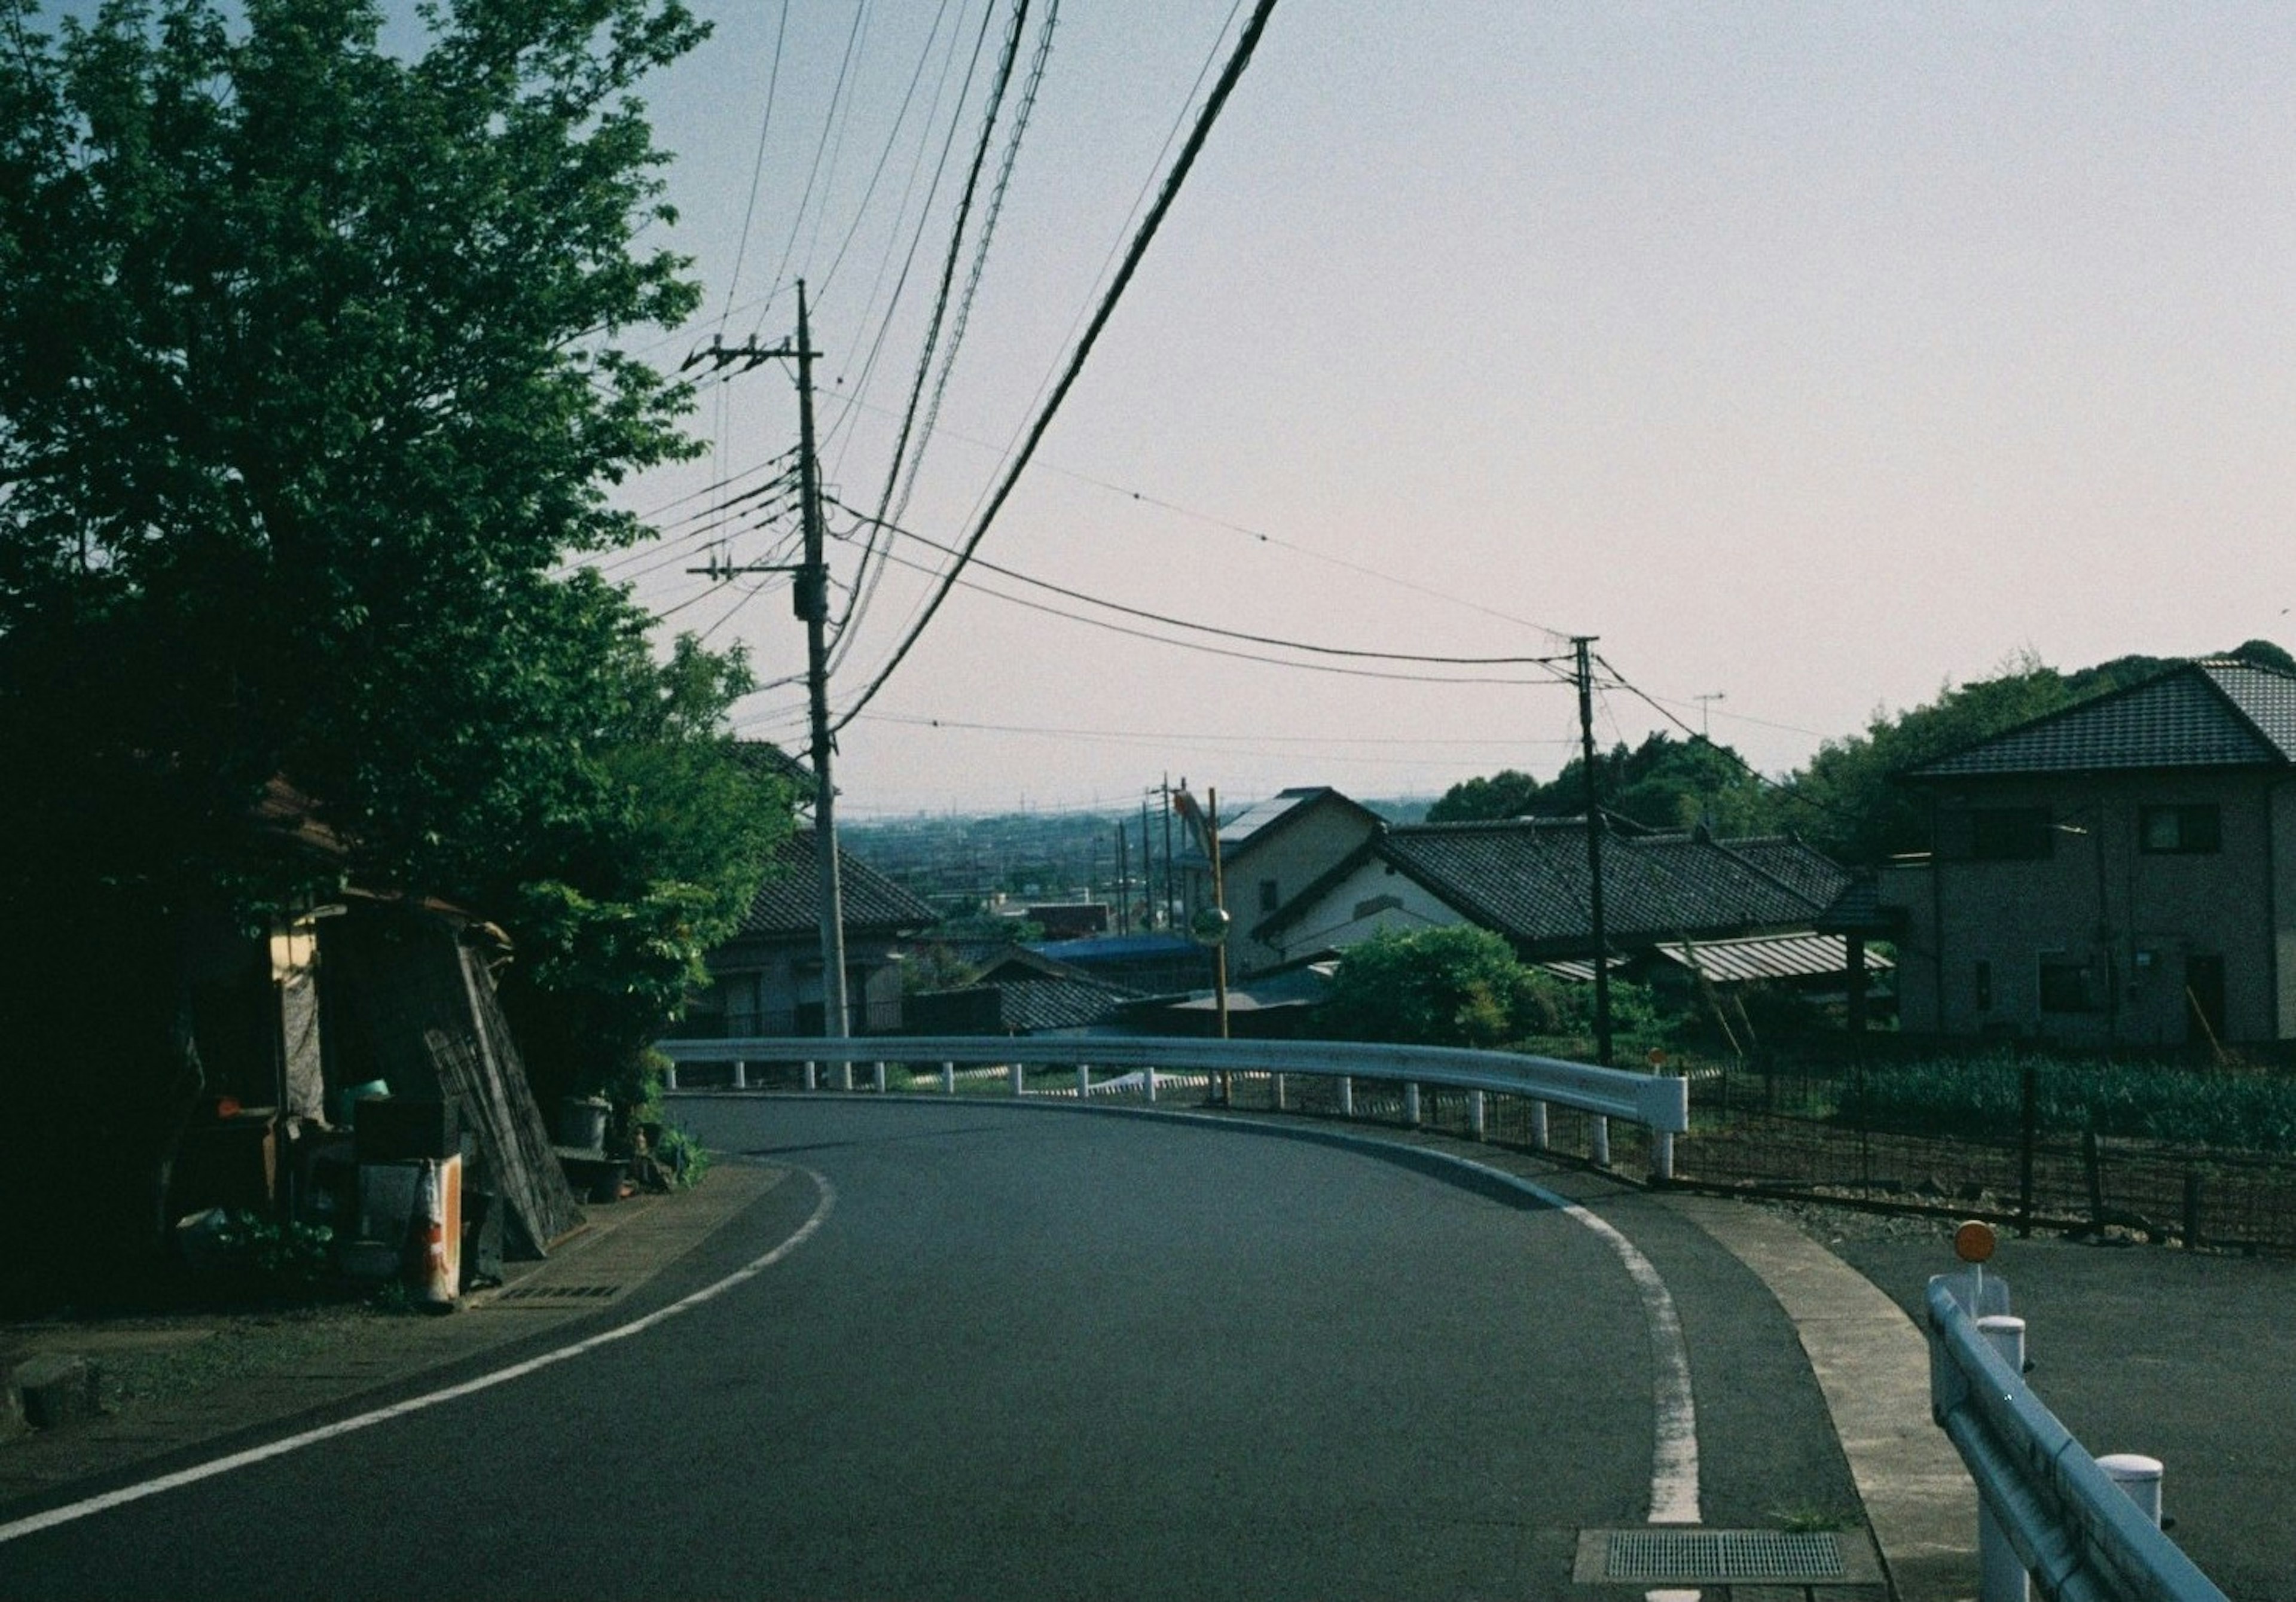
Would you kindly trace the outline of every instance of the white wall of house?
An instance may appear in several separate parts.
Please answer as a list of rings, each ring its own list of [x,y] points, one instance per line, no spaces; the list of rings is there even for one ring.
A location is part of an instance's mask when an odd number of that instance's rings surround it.
[[[1375,832],[1376,824],[1332,797],[1323,797],[1222,862],[1226,894],[1234,929],[1229,956],[1232,975],[1250,974],[1285,960],[1276,947],[1254,940],[1249,931],[1343,860]]]
[[[1330,949],[1343,949],[1388,931],[1406,932],[1464,923],[1464,916],[1417,882],[1375,858],[1362,864],[1303,908],[1262,949],[1273,952],[1272,961],[1285,961]]]

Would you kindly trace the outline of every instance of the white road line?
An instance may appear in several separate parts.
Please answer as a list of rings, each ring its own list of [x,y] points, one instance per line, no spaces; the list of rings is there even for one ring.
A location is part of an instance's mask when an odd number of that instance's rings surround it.
[[[1655,1268],[1623,1233],[1586,1206],[1528,1179],[1457,1154],[1343,1131],[1318,1130],[1317,1138],[1383,1152],[1406,1151],[1496,1180],[1557,1211],[1599,1236],[1620,1259],[1642,1303],[1654,1363],[1655,1425],[1649,1524],[1695,1524],[1701,1522],[1699,1467],[1695,1411],[1688,1356],[1680,1320],[1670,1294]],[[1233,1129],[1282,1128],[1205,1114],[1141,1109],[1139,1115]],[[1698,1592],[1675,1593],[1689,1598]]]
[[[1680,1320],[1669,1293],[1654,1266],[1620,1230],[1588,1208],[1531,1181],[1467,1158],[1424,1147],[1406,1147],[1413,1152],[1494,1179],[1555,1209],[1603,1238],[1620,1260],[1642,1302],[1654,1363],[1655,1425],[1649,1523],[1695,1524],[1700,1522],[1700,1478],[1695,1412],[1688,1356]]]
[[[836,1191],[828,1178],[813,1171],[800,1169],[819,1187],[820,1201],[805,1223],[785,1241],[718,1280],[654,1312],[581,1341],[463,1383],[165,1475],[0,1525],[0,1544],[239,1469],[492,1388],[637,1335],[711,1300],[775,1265],[816,1235],[835,1205]]]

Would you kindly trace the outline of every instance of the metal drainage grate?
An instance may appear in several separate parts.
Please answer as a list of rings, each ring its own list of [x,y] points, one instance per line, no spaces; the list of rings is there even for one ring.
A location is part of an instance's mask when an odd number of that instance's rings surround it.
[[[1862,1539],[1846,1548],[1838,1533],[1652,1528],[1630,1531],[1587,1531],[1582,1532],[1573,1579],[1578,1583],[1770,1584],[1874,1583],[1881,1577]]]
[[[623,1287],[611,1285],[514,1286],[502,1291],[495,1300],[504,1302],[528,1300],[606,1300],[619,1294]]]

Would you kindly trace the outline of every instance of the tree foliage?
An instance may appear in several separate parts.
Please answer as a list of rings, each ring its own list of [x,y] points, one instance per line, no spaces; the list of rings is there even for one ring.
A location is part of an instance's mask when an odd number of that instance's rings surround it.
[[[1660,730],[1631,749],[1622,742],[1595,757],[1596,790],[1603,810],[1650,828],[1672,831],[1704,822],[1717,833],[1734,835],[1764,833],[1775,826],[1777,801],[1734,750],[1700,739],[1682,740]],[[1428,822],[1468,821],[1523,817],[1584,816],[1586,802],[1583,759],[1572,758],[1552,782],[1541,783],[1513,768],[1453,785],[1428,811]]]
[[[1518,960],[1503,937],[1472,925],[1451,925],[1409,932],[1387,932],[1344,950],[1319,1015],[1318,1031],[1330,1038],[1380,1042],[1490,1047],[1554,1027],[1556,1003],[1538,977]]]
[[[626,335],[679,322],[699,299],[681,258],[636,242],[668,210],[637,83],[702,37],[680,0],[440,0],[422,9],[420,38],[386,49],[376,0],[109,0],[93,18],[39,33],[30,0],[0,0],[0,830],[27,849],[0,858],[0,923],[16,949],[164,952],[170,924],[195,915],[252,922],[321,875],[459,900],[507,924],[520,952],[515,986],[563,1004],[552,1070],[567,1081],[609,1075],[667,1015],[703,946],[737,918],[788,811],[784,797],[736,762],[720,729],[747,669],[687,642],[659,661],[628,594],[568,560],[632,543],[645,531],[608,493],[631,472],[692,454],[679,425],[692,396],[624,350]],[[332,865],[280,850],[250,809],[277,775],[315,798],[348,853]],[[162,995],[131,1014],[147,1036],[179,1010]]]

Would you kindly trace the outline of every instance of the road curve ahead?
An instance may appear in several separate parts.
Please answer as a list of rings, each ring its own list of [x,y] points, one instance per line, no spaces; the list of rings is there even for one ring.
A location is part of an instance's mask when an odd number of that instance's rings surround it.
[[[769,1250],[834,1193],[816,1233],[769,1268],[639,1335],[453,1401],[0,1548],[0,1595],[656,1596],[898,1598],[1565,1597],[1578,1530],[1641,1524],[1650,1515],[1660,1400],[1647,1301],[1609,1239],[1563,1212],[1398,1156],[1234,1126],[996,1105],[732,1098],[685,1103],[686,1120],[720,1152],[804,1169],[824,1186],[785,1184],[681,1268],[685,1289]],[[1855,1505],[1814,1388],[1773,1302],[1702,1234],[1625,1192],[1602,1208],[1658,1266],[1693,1352],[1709,1524],[1769,1523],[1786,1510]]]

